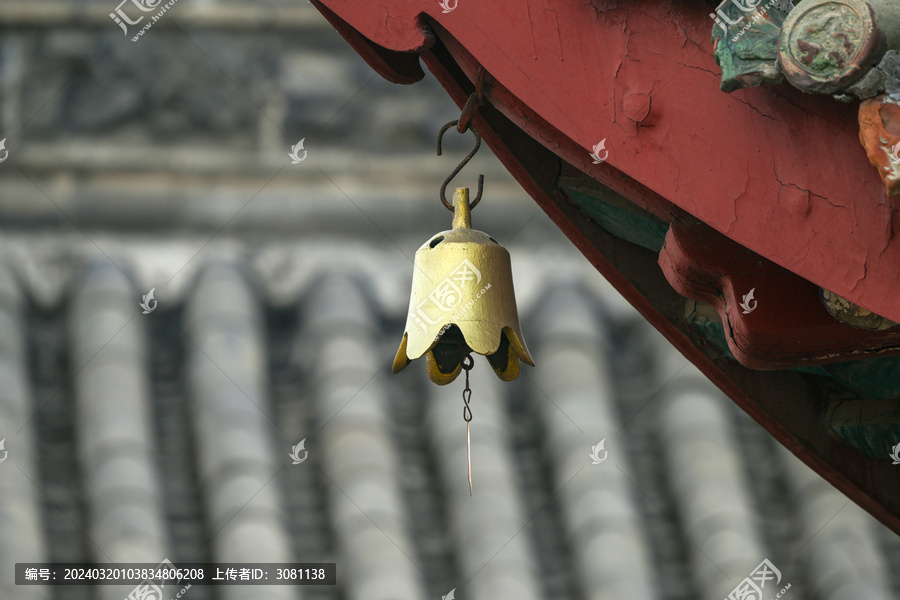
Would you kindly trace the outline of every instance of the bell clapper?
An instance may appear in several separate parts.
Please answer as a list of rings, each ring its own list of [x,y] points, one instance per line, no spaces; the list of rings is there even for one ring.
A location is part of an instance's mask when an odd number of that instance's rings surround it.
[[[474,367],[474,361],[469,353],[462,362],[462,367],[465,372],[465,387],[463,391],[463,398],[464,404],[463,415],[467,425],[467,450],[468,472],[468,479],[471,497],[473,495],[472,486],[471,451],[470,425],[472,418],[472,414],[469,403],[471,399],[471,395],[472,391],[469,384],[469,371]]]

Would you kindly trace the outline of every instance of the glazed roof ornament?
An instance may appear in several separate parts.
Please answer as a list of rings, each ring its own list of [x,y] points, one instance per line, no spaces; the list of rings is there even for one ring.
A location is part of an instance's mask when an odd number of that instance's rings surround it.
[[[720,88],[728,93],[747,87],[786,82],[806,93],[832,94],[835,99],[846,102],[862,100],[859,112],[860,140],[883,182],[889,196],[900,196],[900,128],[897,124],[900,111],[900,0],[802,0],[792,7],[776,0],[724,0],[710,16],[714,21],[712,36],[715,59],[722,71]]]
[[[722,70],[720,89],[729,93],[742,88],[785,82],[777,63],[778,39],[782,25],[791,7],[789,3],[766,0],[724,0],[710,16],[714,21],[712,36],[715,60]]]
[[[859,81],[883,58],[887,49],[900,49],[900,4],[893,0],[802,0],[784,21],[778,44],[778,63],[788,82],[804,92],[829,94],[839,92]]]
[[[710,16],[714,21],[712,36],[716,61],[722,69],[721,89],[730,92],[746,87],[779,83],[785,80],[796,88],[808,93],[838,94],[842,100],[854,96],[865,100],[886,90],[891,64],[880,64],[891,51],[900,51],[900,3],[895,0],[802,0],[794,6],[779,0],[724,0]]]

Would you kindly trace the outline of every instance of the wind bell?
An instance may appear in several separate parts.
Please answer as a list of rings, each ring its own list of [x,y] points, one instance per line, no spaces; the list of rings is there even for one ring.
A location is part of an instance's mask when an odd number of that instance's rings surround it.
[[[405,332],[393,364],[393,373],[398,373],[412,361],[426,355],[426,371],[434,384],[443,385],[453,382],[464,369],[466,375],[463,416],[467,424],[467,452],[470,495],[472,491],[470,424],[471,420],[469,372],[474,365],[471,352],[486,356],[491,367],[502,381],[511,381],[520,374],[520,361],[535,366],[526,346],[519,324],[512,279],[509,252],[487,234],[471,228],[471,211],[482,198],[483,175],[479,176],[477,198],[469,204],[469,188],[456,188],[452,206],[445,197],[446,186],[468,162],[480,147],[481,139],[476,127],[469,125],[476,138],[476,145],[444,182],[440,191],[440,200],[453,214],[451,230],[439,232],[416,251],[409,309]],[[441,140],[444,133],[459,121],[451,121],[440,130],[437,140],[437,154],[441,156]]]

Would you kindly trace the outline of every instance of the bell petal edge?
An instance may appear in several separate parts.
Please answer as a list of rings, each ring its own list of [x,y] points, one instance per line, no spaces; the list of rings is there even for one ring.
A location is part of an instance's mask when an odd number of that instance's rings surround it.
[[[397,374],[412,362],[408,357],[407,353],[408,333],[404,333],[401,343],[392,365],[392,373]]]

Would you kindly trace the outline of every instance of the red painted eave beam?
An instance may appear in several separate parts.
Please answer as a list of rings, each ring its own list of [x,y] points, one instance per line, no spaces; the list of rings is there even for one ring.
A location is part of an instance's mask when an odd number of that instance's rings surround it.
[[[856,106],[840,104],[827,97],[806,96],[788,87],[743,90],[729,95],[718,90],[719,71],[712,57],[707,5],[681,2],[621,3],[603,12],[596,3],[540,2],[509,3],[498,0],[466,4],[444,15],[439,6],[391,0],[373,4],[347,0],[326,0],[322,3],[375,44],[400,52],[417,52],[429,46],[429,24],[437,23],[507,90],[557,130],[561,139],[572,140],[587,156],[593,145],[605,138],[610,158],[596,170],[613,168],[764,257],[883,316],[900,321],[900,243],[893,235],[894,210],[857,140]],[[539,140],[552,151],[560,140]]]

